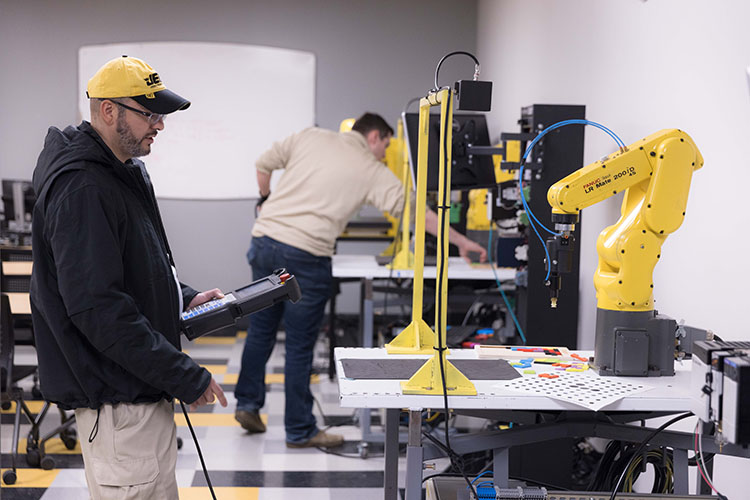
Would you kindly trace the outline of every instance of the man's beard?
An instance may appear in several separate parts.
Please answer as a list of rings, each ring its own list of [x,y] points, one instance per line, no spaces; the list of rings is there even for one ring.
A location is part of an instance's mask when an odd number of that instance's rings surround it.
[[[117,118],[116,128],[120,141],[120,147],[122,151],[131,157],[140,157],[148,155],[150,152],[150,144],[142,144],[143,140],[148,137],[152,137],[156,135],[155,131],[146,135],[139,139],[135,137],[131,129],[125,120],[124,111],[121,110]]]

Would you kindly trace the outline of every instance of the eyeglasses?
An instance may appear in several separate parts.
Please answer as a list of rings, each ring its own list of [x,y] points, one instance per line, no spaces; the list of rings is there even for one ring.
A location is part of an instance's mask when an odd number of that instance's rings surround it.
[[[113,100],[111,101],[124,108],[139,114],[143,116],[147,119],[149,125],[153,126],[162,121],[166,119],[167,114],[161,114],[146,112],[126,105],[117,101]]]

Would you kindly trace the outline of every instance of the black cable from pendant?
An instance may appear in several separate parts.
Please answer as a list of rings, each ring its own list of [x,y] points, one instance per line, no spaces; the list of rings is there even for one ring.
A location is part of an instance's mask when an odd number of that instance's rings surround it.
[[[183,412],[191,434],[195,443],[196,447],[200,460],[207,483],[213,500],[217,500],[205,463],[197,438],[190,421],[184,404],[181,400],[180,403]]]

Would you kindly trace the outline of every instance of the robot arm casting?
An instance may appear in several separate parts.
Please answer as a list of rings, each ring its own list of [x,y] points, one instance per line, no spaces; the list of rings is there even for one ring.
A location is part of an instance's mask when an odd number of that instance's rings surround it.
[[[620,218],[617,223],[606,228],[598,237],[597,246],[599,261],[594,280],[599,308],[617,311],[645,311],[654,310],[652,272],[660,257],[661,247],[667,236],[678,229],[683,221],[693,172],[703,166],[703,159],[693,140],[685,133],[676,129],[665,129],[649,136],[620,151],[580,169],[550,187],[547,198],[552,208],[552,219],[560,235],[548,239],[547,246],[550,253],[550,278],[547,284],[550,288],[552,308],[556,306],[558,292],[561,286],[560,275],[571,270],[572,247],[572,233],[581,210],[621,192],[625,191]]]

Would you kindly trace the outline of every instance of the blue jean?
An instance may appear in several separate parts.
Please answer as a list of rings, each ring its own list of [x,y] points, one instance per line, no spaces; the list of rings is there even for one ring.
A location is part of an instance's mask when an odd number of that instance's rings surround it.
[[[330,258],[317,256],[264,236],[253,238],[247,256],[255,280],[271,274],[274,270],[282,267],[295,276],[300,286],[302,297],[298,303],[282,302],[252,315],[243,352],[241,368],[235,391],[238,410],[259,411],[265,403],[266,388],[265,381],[266,364],[274,347],[278,328],[282,318],[286,335],[285,351],[285,410],[284,421],[287,441],[291,443],[303,443],[318,433],[316,420],[312,413],[313,399],[309,384],[312,370],[313,352],[324,314],[325,305],[330,295],[332,279]]]

